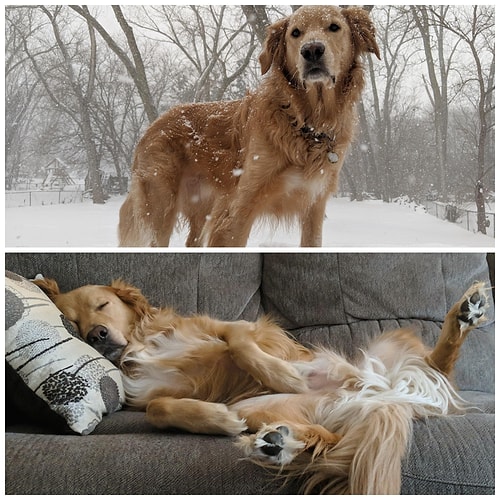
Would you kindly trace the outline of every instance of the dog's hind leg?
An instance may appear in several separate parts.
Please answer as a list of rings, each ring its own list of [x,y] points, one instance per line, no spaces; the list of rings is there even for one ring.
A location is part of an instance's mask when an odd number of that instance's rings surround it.
[[[188,236],[186,240],[186,247],[199,247],[203,246],[203,237],[202,232],[207,220],[208,210],[204,210],[204,205],[200,204],[199,208],[192,210],[185,214],[186,219],[188,220],[189,226],[189,232]]]
[[[147,192],[145,210],[145,223],[151,234],[151,247],[168,247],[170,242],[170,238],[175,226],[178,216],[178,186],[167,184],[166,180],[161,178],[147,183]]]
[[[429,365],[446,375],[450,375],[459,356],[460,349],[467,335],[481,323],[485,320],[485,313],[487,309],[487,297],[484,283],[477,283],[470,287],[460,300],[451,308],[446,317],[443,325],[440,337],[435,347],[426,359]]]
[[[309,420],[307,408],[314,406],[317,396],[311,394],[307,395],[268,395],[249,399],[235,404],[230,407],[238,412],[239,416],[245,419],[249,429],[253,434],[241,436],[237,444],[243,450],[246,455],[266,463],[278,465],[285,465],[291,463],[297,455],[305,451],[309,451],[315,456],[327,448],[334,446],[342,439],[340,435],[329,431],[324,427]]]
[[[310,357],[310,353],[305,349],[286,337],[285,333],[278,327],[268,320],[262,318],[255,323],[251,323],[243,321],[226,323],[222,322],[212,324],[219,326],[218,336],[226,342],[232,359],[238,367],[248,373],[264,386],[278,393],[300,393],[308,391],[307,378],[290,361],[265,352],[272,343],[274,347],[271,352],[277,353],[279,348],[285,357],[289,354],[294,357],[294,361],[299,360],[302,355],[306,359]],[[262,339],[260,345],[256,338]]]
[[[254,222],[259,212],[261,212],[264,201],[261,196],[263,187],[258,183],[245,182],[243,177],[239,182],[234,195],[228,198],[223,193],[215,205],[211,215],[211,219],[205,230],[206,236],[206,244],[210,247],[245,247],[251,231]]]
[[[283,419],[271,424],[263,424],[257,433],[241,436],[237,444],[247,456],[269,463],[277,465],[288,465],[301,453],[306,451],[311,452],[313,457],[325,450],[338,444],[342,436],[331,432],[319,424],[300,424],[296,422],[289,422]]]
[[[364,401],[357,407],[340,403],[340,409],[337,414],[337,403],[313,394],[298,395],[274,395],[257,397],[231,406],[247,423],[251,432],[259,420],[264,420],[261,428],[253,434],[240,436],[236,444],[250,458],[261,465],[280,470],[286,476],[303,476],[303,493],[352,494],[399,494],[401,485],[401,461],[407,450],[407,446],[412,427],[412,408],[405,404],[394,404],[381,400],[363,409]],[[314,408],[328,411],[330,424],[334,423],[334,429],[321,425]]]
[[[243,207],[244,208],[230,209],[229,214],[217,214],[212,216],[214,221],[210,223],[211,229],[208,233],[207,246],[212,247],[245,247],[248,240],[255,217],[253,210]],[[255,204],[255,200],[252,200],[248,203]]]
[[[203,223],[200,223],[198,218],[188,218],[190,230],[188,236],[186,240],[186,247],[202,247],[202,238],[201,234],[203,227]]]
[[[152,182],[134,179],[129,195],[120,209],[119,231],[120,247],[165,247],[169,245],[170,237],[174,227],[177,217],[176,196],[175,192],[170,192],[165,196],[165,186],[161,187]],[[163,200],[161,205],[157,200]]]

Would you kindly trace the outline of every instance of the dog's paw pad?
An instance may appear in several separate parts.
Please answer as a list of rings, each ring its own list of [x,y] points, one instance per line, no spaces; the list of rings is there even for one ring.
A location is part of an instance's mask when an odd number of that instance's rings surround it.
[[[247,455],[255,459],[268,463],[279,465],[289,464],[298,453],[306,447],[304,443],[295,439],[290,429],[284,425],[265,425],[257,434],[242,437],[240,441],[240,445],[245,451]]]
[[[460,311],[458,315],[458,321],[462,330],[467,328],[474,327],[484,320],[484,316],[488,306],[487,297],[483,283],[477,283],[470,288],[466,293],[460,306]]]
[[[279,455],[282,451],[285,445],[284,437],[289,435],[289,431],[287,427],[283,426],[279,426],[276,430],[268,432],[261,437],[256,439],[255,446],[259,448],[261,452],[268,456],[275,457]]]

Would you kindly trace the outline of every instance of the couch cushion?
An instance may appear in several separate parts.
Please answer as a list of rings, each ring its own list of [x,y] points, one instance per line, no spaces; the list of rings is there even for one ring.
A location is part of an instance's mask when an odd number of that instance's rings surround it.
[[[140,413],[120,412],[110,416],[108,420],[115,420],[106,433],[87,436],[59,436],[35,434],[6,433],[6,494],[13,494],[234,494],[297,494],[299,482],[290,482],[285,485],[271,473],[245,460],[230,438],[148,430],[140,422]],[[402,469],[402,494],[494,494],[494,415],[473,413],[468,415],[432,418],[414,423],[413,441]],[[49,449],[51,460],[46,458]]]
[[[61,313],[40,289],[32,283],[12,273],[7,273],[5,290],[6,300],[5,310],[6,330],[6,360],[9,369],[7,381],[11,382],[6,394],[14,400],[6,402],[9,407],[12,403],[19,408],[37,409],[45,414],[47,407],[62,417],[73,431],[83,434],[91,433],[104,414],[119,410],[124,400],[124,393],[120,374],[117,368],[101,356],[98,352],[75,336],[70,325],[64,321]],[[20,379],[29,387],[30,391],[23,389]],[[35,418],[42,417],[38,413]]]
[[[158,432],[121,435],[115,434],[80,436],[59,436],[10,433],[6,434],[6,494],[115,495],[139,494],[144,495],[170,494],[226,495],[279,493],[295,493],[296,489],[291,483],[282,491],[278,491],[279,485],[267,471],[247,461],[242,461],[240,452],[233,444],[233,439],[224,437]],[[50,461],[46,456],[50,449]]]
[[[414,422],[413,440],[403,468],[402,479],[402,494],[428,495],[437,494],[457,495],[474,494],[494,494],[495,490],[495,426],[494,415],[475,413],[462,416],[451,416]]]

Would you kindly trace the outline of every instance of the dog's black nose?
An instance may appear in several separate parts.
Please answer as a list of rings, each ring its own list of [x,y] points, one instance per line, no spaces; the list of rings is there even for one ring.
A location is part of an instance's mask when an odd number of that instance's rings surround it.
[[[97,326],[91,329],[87,336],[87,342],[92,345],[102,343],[106,340],[108,333],[108,331],[106,327],[102,325],[97,325]]]
[[[301,55],[306,61],[314,63],[319,61],[323,55],[325,51],[325,47],[323,43],[319,42],[310,42],[303,45],[301,49]]]

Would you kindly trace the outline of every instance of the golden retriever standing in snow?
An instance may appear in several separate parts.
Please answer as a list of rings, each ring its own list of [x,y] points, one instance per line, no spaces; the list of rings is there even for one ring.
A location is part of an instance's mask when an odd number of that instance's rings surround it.
[[[182,218],[190,225],[186,246],[245,246],[254,221],[261,216],[272,216],[285,223],[297,218],[301,226],[301,247],[321,246],[323,221],[328,198],[337,188],[339,174],[355,128],[355,108],[364,85],[361,55],[371,52],[380,58],[373,25],[367,12],[360,8],[343,9],[331,6],[303,6],[288,17],[270,26],[260,59],[262,73],[268,75],[257,90],[239,101],[190,104],[173,108],[151,125],[137,146],[132,172],[131,189],[120,211],[119,236],[121,246],[167,246],[178,218]]]

